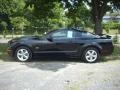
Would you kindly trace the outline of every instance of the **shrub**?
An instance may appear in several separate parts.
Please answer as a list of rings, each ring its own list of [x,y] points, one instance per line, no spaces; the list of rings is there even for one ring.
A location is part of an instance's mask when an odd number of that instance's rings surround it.
[[[108,34],[109,32],[109,30],[112,29],[117,29],[119,34],[120,32],[120,23],[119,22],[111,21],[110,22],[104,23],[103,22],[103,27]]]
[[[113,43],[116,44],[118,43],[118,34],[116,32],[116,34],[113,38]]]

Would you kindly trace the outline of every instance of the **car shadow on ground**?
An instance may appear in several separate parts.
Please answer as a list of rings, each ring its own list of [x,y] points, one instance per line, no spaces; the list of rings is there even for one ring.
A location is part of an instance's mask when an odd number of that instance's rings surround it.
[[[27,67],[40,69],[41,70],[45,70],[49,71],[56,72],[61,69],[68,67],[70,65],[75,65],[77,61],[78,62],[79,62],[83,63],[79,60],[77,59],[74,59],[66,57],[52,56],[40,56],[38,57],[34,57],[32,60],[32,61],[25,63],[27,62],[22,63],[22,65],[26,65]]]
[[[41,60],[40,58],[40,61],[34,62],[35,61],[29,62],[25,63],[27,62],[23,63],[22,64],[22,65],[26,65],[28,67],[33,68],[37,69],[36,68],[41,70],[48,71],[56,72],[61,69],[65,68],[69,66],[69,64],[72,64],[69,62],[63,61],[51,60],[53,61],[49,60]]]
[[[23,65],[33,69],[33,68],[38,69],[45,71],[49,71],[56,72],[61,69],[68,67],[70,65],[74,65],[77,63],[75,62],[83,63],[78,59],[65,57],[61,57],[54,55],[56,56],[50,56],[52,55],[48,56],[43,56],[39,55],[41,56],[37,55],[39,56],[33,58],[31,61],[27,62],[19,62],[21,66],[22,65]],[[12,63],[17,62],[19,61],[17,61],[13,58],[12,58],[6,54],[5,54],[1,56],[3,57],[2,58],[4,62],[14,62]]]

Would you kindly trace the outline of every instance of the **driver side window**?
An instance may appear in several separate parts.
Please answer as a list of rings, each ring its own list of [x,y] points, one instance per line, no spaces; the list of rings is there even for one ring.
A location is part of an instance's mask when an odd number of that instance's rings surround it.
[[[67,31],[63,30],[64,31],[58,31],[52,34],[52,37],[55,38],[66,38],[67,36]]]
[[[64,39],[73,38],[73,31],[69,30],[60,30],[62,31],[58,31],[52,34],[52,37],[55,39]]]
[[[66,37],[67,35],[66,31],[60,31],[53,33],[53,35],[51,36],[56,37]]]

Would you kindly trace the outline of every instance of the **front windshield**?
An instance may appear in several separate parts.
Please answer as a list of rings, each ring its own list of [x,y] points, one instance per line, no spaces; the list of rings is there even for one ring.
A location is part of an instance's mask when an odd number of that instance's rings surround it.
[[[40,38],[41,39],[46,39],[52,32],[53,34],[54,29],[53,31],[46,32],[41,35]]]

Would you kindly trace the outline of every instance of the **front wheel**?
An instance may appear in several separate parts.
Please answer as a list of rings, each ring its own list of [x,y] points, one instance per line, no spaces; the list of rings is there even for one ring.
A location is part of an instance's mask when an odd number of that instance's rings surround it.
[[[15,53],[15,58],[19,61],[23,62],[28,61],[32,58],[32,53],[30,49],[26,47],[22,46],[18,48],[17,49]]]
[[[98,49],[91,47],[86,49],[85,50],[82,57],[83,57],[83,60],[88,63],[92,63],[96,62],[99,58],[100,57],[100,53],[99,53]]]

